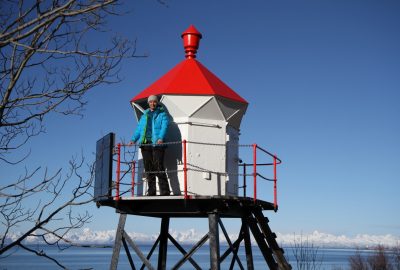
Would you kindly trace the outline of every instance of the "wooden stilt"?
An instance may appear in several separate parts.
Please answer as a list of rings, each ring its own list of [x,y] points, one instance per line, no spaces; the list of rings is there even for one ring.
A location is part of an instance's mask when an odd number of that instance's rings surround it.
[[[253,258],[252,251],[250,236],[249,231],[249,227],[247,223],[246,218],[242,218],[242,231],[244,239],[246,256],[247,265],[247,269],[250,270],[254,270]]]
[[[110,270],[116,270],[118,265],[119,256],[122,242],[123,233],[125,225],[127,215],[125,214],[120,214],[120,216],[116,234],[112,257],[110,266]]]
[[[219,241],[218,224],[218,220],[219,218],[218,213],[214,212],[208,214],[209,224],[209,235],[210,257],[210,264],[211,270],[219,270],[220,268],[220,258]]]
[[[158,270],[165,270],[166,268],[167,253],[168,241],[168,237],[169,221],[169,217],[163,217],[161,221],[160,236],[159,250],[158,259]]]

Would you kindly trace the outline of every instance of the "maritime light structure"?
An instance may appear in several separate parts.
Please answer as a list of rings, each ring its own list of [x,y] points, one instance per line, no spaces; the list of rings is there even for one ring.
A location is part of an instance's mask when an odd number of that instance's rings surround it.
[[[192,172],[187,177],[187,193],[193,196],[200,195],[216,195],[221,196],[230,195],[234,196],[238,195],[238,150],[240,125],[249,103],[226,84],[196,59],[197,52],[202,35],[192,24],[182,35],[185,52],[185,59],[133,98],[131,102],[138,120],[147,106],[147,98],[151,95],[157,95],[160,101],[168,111],[172,118],[166,142],[179,142],[183,139],[187,140],[187,165]],[[182,147],[171,144],[166,152],[166,166],[173,193],[178,196],[184,189],[184,183]],[[144,193],[147,187],[144,183],[141,191]]]
[[[147,189],[141,156],[136,160],[136,147],[130,144],[116,143],[114,133],[108,134],[96,142],[96,159],[94,193],[94,200],[98,207],[103,206],[113,207],[120,215],[110,265],[111,270],[117,270],[121,249],[124,249],[131,269],[180,269],[184,267],[192,269],[254,269],[252,249],[258,247],[265,261],[265,267],[274,270],[290,270],[291,266],[288,262],[273,233],[263,212],[267,210],[278,211],[277,196],[277,165],[282,162],[279,158],[256,144],[240,145],[239,140],[240,125],[248,105],[247,101],[238,94],[196,59],[197,52],[202,35],[194,26],[190,26],[182,35],[185,52],[185,59],[130,100],[138,120],[147,107],[147,98],[151,95],[156,95],[171,117],[166,144],[167,148],[165,156],[166,170],[172,190],[171,196],[145,196]],[[127,216],[146,216],[160,219],[160,233],[149,251],[145,254],[125,230]],[[172,218],[208,218],[208,232],[187,251],[169,232],[169,223]],[[257,194],[257,187],[263,187],[259,181],[273,184],[273,202],[263,200]],[[224,218],[237,219],[241,224],[239,232],[233,234],[237,239],[231,239],[223,223]],[[209,265],[204,266],[195,261],[195,254],[207,241],[209,248]],[[252,152],[252,160],[241,163],[239,156],[239,147],[244,147]],[[168,256],[168,248],[181,252],[182,257],[176,260]],[[266,177],[262,168],[269,168],[273,176]],[[136,222],[128,230],[143,226],[140,222]],[[224,237],[228,246],[220,244],[220,237]],[[136,253],[135,257],[131,256],[132,250]],[[158,253],[154,252],[158,246]]]

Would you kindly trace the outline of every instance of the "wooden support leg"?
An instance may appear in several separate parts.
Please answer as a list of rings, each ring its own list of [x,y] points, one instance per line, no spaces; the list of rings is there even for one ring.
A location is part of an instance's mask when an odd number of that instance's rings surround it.
[[[158,260],[158,270],[165,270],[166,268],[167,251],[168,241],[169,219],[170,221],[169,217],[163,217],[161,222],[160,235],[159,251]]]
[[[247,264],[247,269],[249,270],[253,270],[254,268],[252,250],[250,236],[249,232],[249,228],[247,223],[246,218],[242,218],[242,231],[244,239],[246,256]]]
[[[120,214],[120,216],[116,234],[112,257],[110,266],[110,270],[116,270],[118,265],[119,256],[121,247],[124,229],[127,215],[125,214]]]
[[[210,256],[210,264],[211,270],[220,270],[220,262],[219,264],[220,256],[219,240],[218,225],[218,221],[219,217],[217,213],[213,212],[215,213],[212,213],[208,214],[209,224],[209,234]]]

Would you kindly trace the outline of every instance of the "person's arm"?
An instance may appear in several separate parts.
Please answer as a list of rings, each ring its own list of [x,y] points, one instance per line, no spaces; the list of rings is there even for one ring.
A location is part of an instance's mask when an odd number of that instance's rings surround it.
[[[143,114],[140,119],[137,126],[135,131],[131,139],[132,142],[135,143],[138,141],[141,135],[143,127],[144,129],[145,115]]]

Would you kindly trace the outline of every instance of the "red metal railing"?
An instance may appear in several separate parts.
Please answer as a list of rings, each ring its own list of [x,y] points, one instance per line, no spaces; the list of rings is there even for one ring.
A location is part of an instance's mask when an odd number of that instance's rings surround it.
[[[120,175],[121,171],[120,167],[121,163],[121,143],[118,143],[117,146],[117,159],[116,182],[116,194],[115,199],[118,200],[120,199],[120,182],[121,178]]]
[[[273,190],[273,204],[276,211],[278,207],[277,192],[277,165],[281,164],[282,161],[275,155],[260,147],[256,143],[252,145],[253,157],[253,163],[247,163],[239,164],[240,167],[243,167],[243,186],[241,186],[243,189],[243,194],[246,198],[247,183],[246,185],[246,176],[248,176],[246,168],[249,166],[253,166],[253,173],[250,175],[253,176],[253,200],[256,201],[258,197],[257,190],[257,176],[264,180],[271,181],[274,183]],[[273,178],[269,178],[265,177],[259,173],[259,168],[266,166],[273,166]],[[258,156],[257,154],[257,150],[261,151],[268,156],[272,158],[272,163],[257,163]]]
[[[253,176],[253,200],[255,201],[258,199],[257,180],[259,178],[270,181],[273,181],[273,202],[275,210],[278,206],[277,193],[277,165],[281,164],[282,161],[275,155],[260,147],[256,144],[250,145],[238,145],[241,146],[250,146],[252,149],[252,155],[253,163],[243,163],[238,165],[243,168],[243,186],[239,187],[243,189],[243,196],[246,197],[247,186],[246,183],[246,176]],[[127,162],[121,162],[121,151],[122,147],[126,147],[133,146],[130,144],[123,145],[125,144],[118,143],[115,149],[115,153],[117,156],[117,163],[115,187],[115,200],[119,200],[121,197],[120,184],[121,186],[121,172],[126,173],[131,171],[131,196],[134,197],[135,189],[135,176],[137,172],[137,164],[135,160]],[[189,172],[187,157],[187,143],[199,143],[197,142],[189,142],[186,140],[179,142],[175,142],[175,144],[182,144],[183,165],[184,189],[183,191],[184,195],[184,199],[190,199],[188,192],[188,170]],[[267,178],[260,174],[259,168],[265,166],[273,166],[273,178]],[[268,156],[272,158],[272,163],[257,163],[258,157],[258,151],[260,151]],[[131,164],[128,171],[121,171],[121,163]],[[247,174],[247,166],[251,166],[253,170],[252,174]],[[206,145],[208,143],[200,143]],[[209,144],[213,146],[217,144]]]

